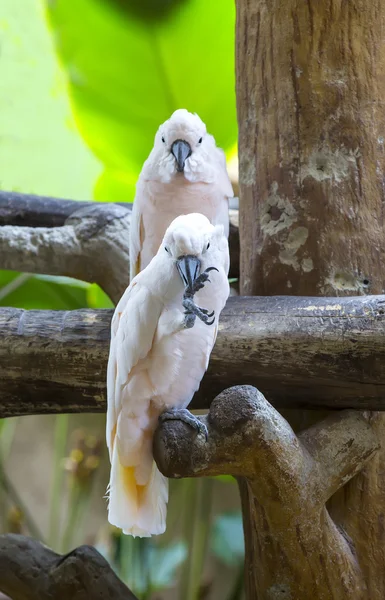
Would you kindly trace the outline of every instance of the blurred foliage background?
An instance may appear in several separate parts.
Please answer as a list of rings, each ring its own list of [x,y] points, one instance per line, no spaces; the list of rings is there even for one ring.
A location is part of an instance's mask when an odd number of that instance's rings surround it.
[[[0,0],[0,189],[83,200],[132,202],[138,173],[150,150],[157,127],[177,108],[184,107],[199,114],[233,165],[236,160],[236,127],[234,60],[235,7],[232,0],[194,0]],[[231,478],[172,481],[167,533],[159,538],[135,540],[108,526],[104,496],[109,468],[104,441],[104,417],[100,415],[61,415],[2,420],[0,426],[0,531],[14,531],[34,535],[62,553],[81,543],[93,543],[141,599],[179,598],[185,600],[225,598],[231,600],[242,598],[243,535],[236,488]],[[0,306],[69,310],[82,307],[103,308],[113,306],[98,286],[68,279],[0,271]]]

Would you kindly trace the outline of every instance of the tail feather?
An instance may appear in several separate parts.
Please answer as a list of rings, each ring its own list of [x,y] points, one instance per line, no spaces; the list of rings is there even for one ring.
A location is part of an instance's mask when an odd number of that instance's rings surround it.
[[[162,475],[156,465],[154,460],[151,473],[148,484],[144,486],[140,492],[138,515],[138,524],[142,529],[146,529],[155,535],[164,533],[166,526],[166,520],[168,496],[168,479]]]
[[[151,455],[142,457],[146,461],[151,459],[152,465],[148,482],[144,485],[139,485],[135,473],[137,467],[131,467],[123,466],[120,461],[117,440],[115,440],[112,456],[111,475],[109,489],[108,519],[110,523],[123,530],[124,533],[140,537],[146,537],[163,533],[166,527],[166,518],[168,495],[168,480],[159,471]]]

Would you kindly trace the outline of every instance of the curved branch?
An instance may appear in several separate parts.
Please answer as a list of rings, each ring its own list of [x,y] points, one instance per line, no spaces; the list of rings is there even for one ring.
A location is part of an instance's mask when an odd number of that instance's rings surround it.
[[[92,598],[114,598],[114,600],[137,600],[133,593],[119,579],[104,558],[92,546],[81,546],[66,555],[62,556],[57,554],[36,540],[21,535],[9,534],[0,536],[0,590],[15,600],[67,600],[71,598],[78,600],[88,600]]]
[[[326,510],[325,503],[332,493],[357,473],[375,453],[380,445],[367,420],[361,415],[352,411],[338,413],[304,432],[297,437],[288,423],[266,400],[258,390],[249,386],[238,386],[221,393],[212,403],[208,416],[201,418],[208,427],[208,439],[198,434],[185,424],[177,421],[166,421],[159,426],[154,436],[154,455],[160,471],[168,477],[193,477],[209,475],[231,474],[239,478],[245,524],[246,548],[246,582],[249,590],[259,590],[262,598],[280,597],[307,600],[312,597],[344,600],[361,599],[365,585],[351,542],[336,526]]]
[[[154,453],[160,469],[167,477],[189,477],[228,474],[251,477],[269,465],[270,480],[280,481],[280,490],[285,497],[298,496],[305,475],[310,477],[309,482],[316,488],[324,487],[323,497],[317,496],[316,501],[324,504],[329,496],[356,474],[380,446],[367,420],[357,411],[340,411],[296,436],[290,425],[256,388],[249,386],[235,386],[224,391],[212,401],[208,415],[199,419],[206,424],[209,434],[207,440],[182,421],[166,421],[157,428],[154,440]],[[260,481],[260,493],[265,493],[264,487],[266,482]]]
[[[98,204],[86,204],[76,203],[78,208],[60,227],[21,227],[10,225],[0,226],[0,245],[1,265],[4,269],[53,275],[64,275],[94,283],[98,283],[114,302],[118,301],[129,283],[129,231],[131,211],[118,205]]]
[[[0,245],[1,267],[5,269],[52,275],[65,275],[99,284],[116,303],[129,283],[129,228],[132,205],[125,203],[112,203],[82,202],[0,191]],[[239,251],[238,210],[230,209],[230,238],[231,264],[230,277],[235,278],[239,277]]]

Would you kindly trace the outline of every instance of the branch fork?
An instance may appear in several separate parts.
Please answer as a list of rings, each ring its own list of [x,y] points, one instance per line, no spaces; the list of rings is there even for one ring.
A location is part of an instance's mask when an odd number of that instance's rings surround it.
[[[212,403],[208,415],[201,418],[208,430],[207,441],[182,422],[164,422],[157,429],[154,441],[154,454],[159,468],[167,477],[194,477],[231,474],[238,479],[243,507],[246,548],[246,584],[250,590],[258,590],[258,598],[269,600],[275,598],[305,600],[311,598],[360,599],[364,597],[365,585],[351,542],[346,534],[337,527],[328,514],[325,504],[334,493],[363,468],[380,446],[369,423],[361,413],[349,410],[336,413],[296,436],[289,424],[269,403],[258,390],[250,386],[237,386],[221,393]]]

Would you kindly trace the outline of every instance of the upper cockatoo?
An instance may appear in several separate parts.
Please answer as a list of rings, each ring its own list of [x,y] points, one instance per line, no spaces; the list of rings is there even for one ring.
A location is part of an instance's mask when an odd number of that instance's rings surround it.
[[[221,225],[213,226],[202,214],[190,214],[177,217],[168,228],[158,252],[147,267],[134,278],[116,307],[111,326],[111,341],[107,377],[107,424],[106,433],[111,463],[108,516],[109,522],[134,536],[144,537],[165,532],[168,494],[168,481],[159,471],[152,456],[152,439],[160,414],[162,419],[179,418],[200,430],[205,427],[186,409],[199,385],[206,370],[217,333],[219,315],[229,295],[229,285],[227,277],[229,266],[228,242]],[[194,294],[204,309],[197,306],[194,301]]]
[[[206,127],[197,114],[190,113],[183,108],[175,111],[167,121],[160,126],[155,136],[154,147],[144,164],[137,183],[130,228],[130,279],[147,266],[157,251],[167,228],[175,217],[196,211],[203,214],[214,224],[223,224],[226,237],[229,231],[228,199],[234,196],[227,170],[224,152],[216,146],[214,138],[206,132]]]

